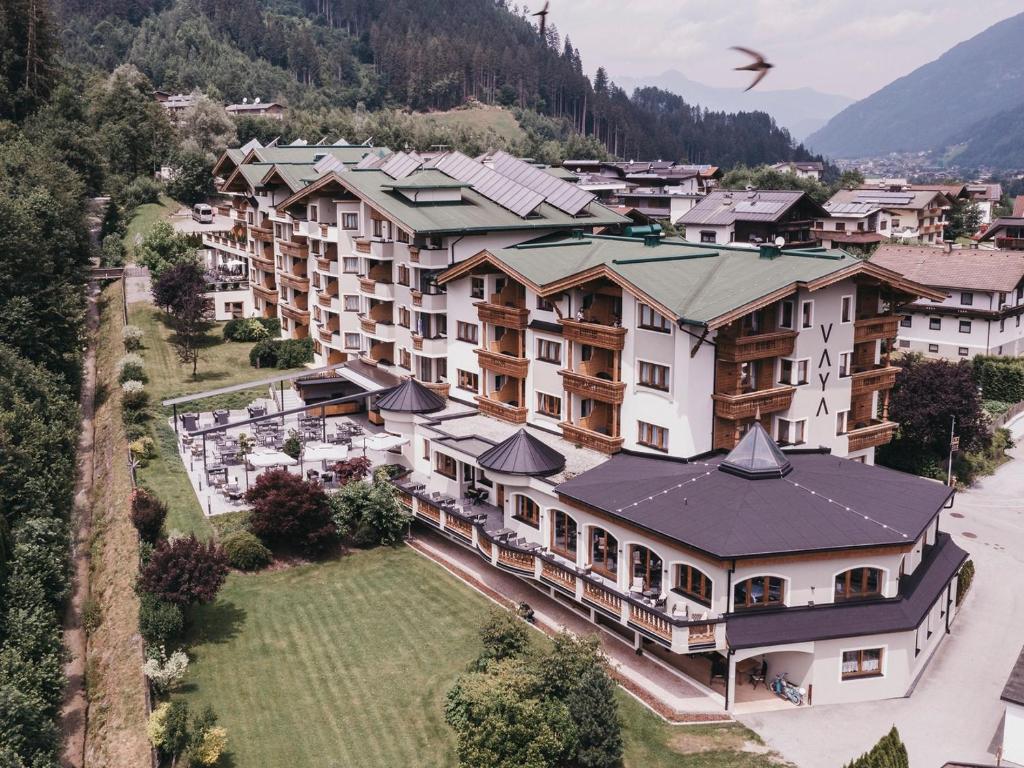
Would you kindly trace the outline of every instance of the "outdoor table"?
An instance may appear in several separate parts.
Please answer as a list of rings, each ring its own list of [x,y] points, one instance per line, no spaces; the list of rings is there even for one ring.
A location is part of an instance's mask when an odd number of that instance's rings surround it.
[[[181,414],[180,418],[183,426],[186,431],[195,431],[198,425],[199,415],[198,413],[191,412]]]
[[[250,418],[254,418],[266,415],[267,411],[266,406],[254,406],[250,405],[247,409]]]
[[[229,414],[228,410],[224,409],[219,409],[214,411],[213,410],[214,420],[216,425],[226,425],[229,420]]]
[[[516,532],[512,529],[507,528],[503,528],[493,533],[496,538],[507,538],[511,536],[515,535]]]

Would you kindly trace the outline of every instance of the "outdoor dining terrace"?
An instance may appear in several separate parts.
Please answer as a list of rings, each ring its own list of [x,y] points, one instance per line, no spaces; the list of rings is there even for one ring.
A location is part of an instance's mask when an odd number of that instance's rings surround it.
[[[667,611],[663,600],[620,591],[613,582],[546,549],[539,543],[526,540],[505,525],[503,510],[473,495],[461,498],[427,489],[428,481],[411,473],[392,479],[401,503],[418,519],[449,538],[474,551],[493,566],[533,581],[581,607],[636,631],[646,638],[676,653],[696,653],[725,647],[725,620],[721,617],[679,615]]]

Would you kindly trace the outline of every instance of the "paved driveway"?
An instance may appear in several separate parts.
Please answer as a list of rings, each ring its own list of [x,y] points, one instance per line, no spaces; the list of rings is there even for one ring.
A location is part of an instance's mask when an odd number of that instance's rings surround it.
[[[888,701],[763,713],[739,718],[762,736],[769,745],[802,768],[836,768],[866,750],[895,723],[907,744],[912,768],[938,768],[950,759],[994,765],[994,749],[1000,743],[1003,708],[998,696],[1024,642],[1024,420],[1018,419],[1011,429],[1021,445],[1010,452],[1017,458],[968,492],[958,494],[953,509],[944,513],[942,528],[953,534],[957,543],[971,554],[977,568],[974,585],[953,627],[936,652],[912,696]]]

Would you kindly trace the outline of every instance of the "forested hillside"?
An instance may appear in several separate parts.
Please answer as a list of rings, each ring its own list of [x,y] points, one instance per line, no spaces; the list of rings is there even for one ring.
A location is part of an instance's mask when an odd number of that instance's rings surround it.
[[[570,132],[594,139],[572,147],[592,156],[604,152],[627,158],[667,158],[724,165],[812,158],[765,114],[708,112],[691,107],[673,94],[648,87],[632,98],[608,80],[601,69],[591,83],[568,33],[563,38],[552,24],[543,39],[522,8],[509,6],[502,0],[193,0],[56,0],[63,25],[63,44],[69,61],[110,71],[123,62],[134,64],[158,88],[168,91],[202,90],[215,98],[234,101],[247,97],[283,101],[328,128],[340,120],[336,110],[443,110],[474,102],[508,107],[553,119],[557,125],[540,126],[540,133],[565,141]]]

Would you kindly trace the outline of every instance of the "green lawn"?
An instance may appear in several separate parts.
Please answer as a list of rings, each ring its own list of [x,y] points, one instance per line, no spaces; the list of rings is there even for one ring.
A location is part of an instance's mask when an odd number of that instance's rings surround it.
[[[456,765],[453,738],[442,717],[445,691],[479,651],[476,629],[491,603],[409,548],[357,552],[335,561],[256,575],[231,574],[216,603],[197,609],[189,654],[194,656],[181,696],[196,706],[211,704],[230,737],[231,765],[290,768],[337,766],[380,768]],[[621,711],[626,728],[627,766],[650,768],[765,768],[774,764],[766,757],[737,751],[751,734],[738,726],[668,726],[628,696],[620,692]]]
[[[158,203],[145,204],[136,208],[128,222],[123,240],[130,253],[134,247],[137,235],[142,238],[157,221],[169,219],[173,213],[180,209],[182,205],[168,196],[161,194]]]
[[[471,108],[421,114],[418,118],[442,127],[465,128],[483,133],[493,131],[496,136],[507,140],[516,141],[525,138],[525,134],[511,110],[494,107],[477,107]]]

